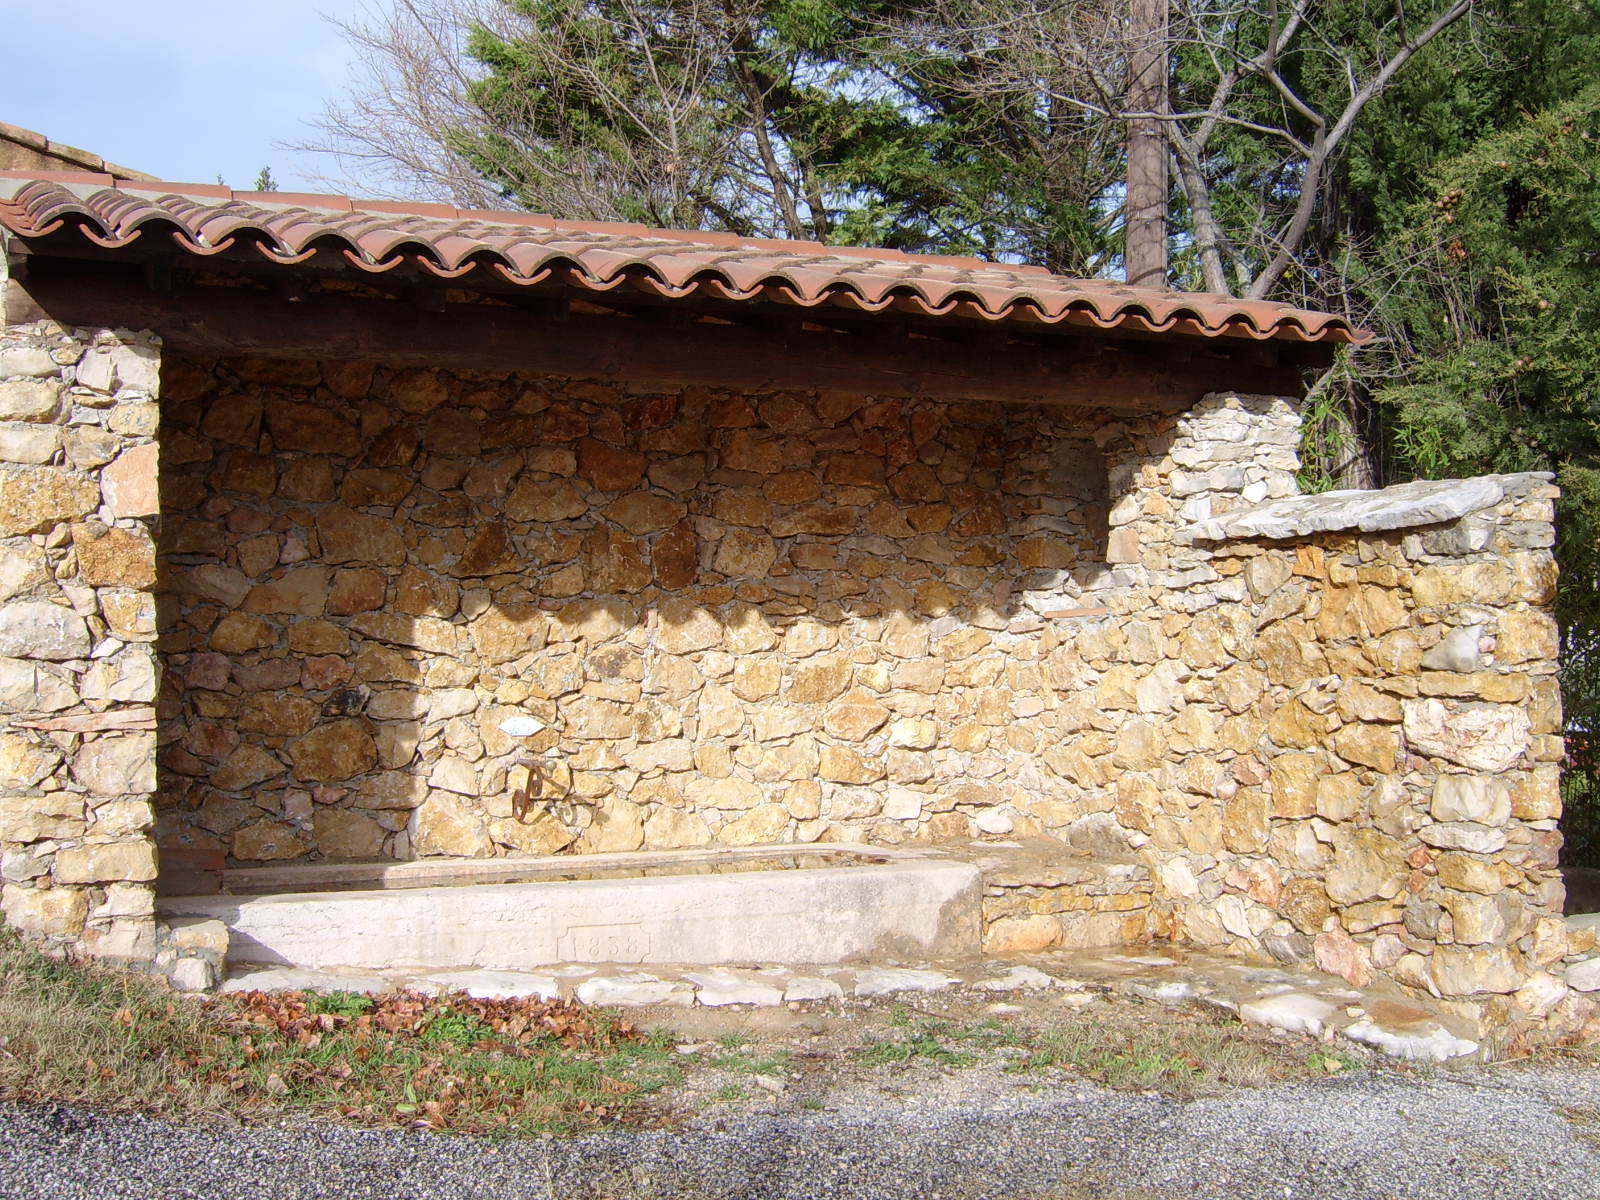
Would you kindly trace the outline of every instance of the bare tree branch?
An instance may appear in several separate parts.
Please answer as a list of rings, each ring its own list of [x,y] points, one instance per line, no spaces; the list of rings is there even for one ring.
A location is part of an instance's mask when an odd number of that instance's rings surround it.
[[[1332,155],[1351,129],[1365,106],[1379,95],[1399,71],[1417,52],[1472,8],[1474,0],[1456,0],[1423,30],[1404,41],[1366,82],[1355,91],[1331,129],[1324,134],[1320,127],[1304,169],[1299,197],[1289,222],[1278,238],[1279,250],[1257,276],[1246,293],[1250,299],[1264,298],[1294,261],[1316,208],[1322,198],[1323,176]]]

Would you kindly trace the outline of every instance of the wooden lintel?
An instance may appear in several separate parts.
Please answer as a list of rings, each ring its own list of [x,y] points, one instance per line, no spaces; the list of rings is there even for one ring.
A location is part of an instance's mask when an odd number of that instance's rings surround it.
[[[557,320],[546,301],[523,306],[447,302],[441,311],[422,311],[404,299],[378,300],[308,289],[292,302],[259,285],[206,286],[178,281],[169,292],[152,293],[137,268],[34,255],[22,286],[36,308],[65,325],[150,329],[183,355],[335,358],[501,371],[516,370],[655,386],[702,385],[745,388],[854,391],[873,395],[1031,403],[1138,412],[1183,409],[1213,390],[1299,395],[1303,383],[1294,367],[1267,368],[1241,360],[1222,347],[1180,363],[1157,343],[1108,348],[1080,338],[1037,338],[997,345],[993,338],[887,336],[899,320],[864,321],[856,330],[771,329],[700,321],[682,328],[669,321],[578,314]]]

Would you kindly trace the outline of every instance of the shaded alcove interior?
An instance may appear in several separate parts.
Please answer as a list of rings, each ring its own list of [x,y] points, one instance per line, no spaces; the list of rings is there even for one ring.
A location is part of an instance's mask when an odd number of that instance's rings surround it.
[[[1026,829],[1055,832],[1104,804],[1044,764],[1053,694],[1074,681],[1051,673],[1052,611],[1093,611],[1112,577],[1106,561],[1107,465],[1093,435],[1107,420],[1083,410],[804,393],[625,389],[589,381],[282,359],[187,360],[170,354],[163,370],[159,837],[165,849],[225,850],[236,863],[626,849],[847,837],[886,843],[967,836],[983,808],[1005,806]],[[561,820],[512,821],[508,769],[527,754],[543,757],[572,801]],[[522,713],[549,726],[533,739],[508,739],[497,725]]]

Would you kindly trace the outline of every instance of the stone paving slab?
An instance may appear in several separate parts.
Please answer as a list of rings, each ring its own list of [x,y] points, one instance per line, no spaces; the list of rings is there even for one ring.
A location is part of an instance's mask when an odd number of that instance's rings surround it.
[[[784,1002],[784,988],[727,971],[689,972],[683,978],[696,986],[696,1002],[707,1007],[748,1004],[759,1007],[774,1007]]]
[[[491,970],[475,970],[439,973],[427,976],[418,982],[436,987],[440,992],[463,991],[475,998],[484,999],[535,998],[546,1000],[559,998],[562,991],[561,984],[553,975]]]
[[[656,1004],[694,1005],[696,990],[692,984],[641,973],[630,973],[616,976],[601,976],[587,980],[576,987],[576,998],[585,1004],[606,1006],[644,1007]]]
[[[395,977],[389,973],[366,971],[288,967],[263,967],[231,971],[218,989],[226,993],[252,990],[275,991],[308,990],[362,992],[369,993],[386,991],[395,986]]]
[[[1003,974],[974,981],[971,986],[988,992],[1006,992],[1045,989],[1058,986],[1063,982],[1034,967],[1025,965],[1010,966]]]
[[[962,981],[961,977],[930,969],[884,967],[862,969],[855,972],[854,993],[859,999],[908,992],[925,992],[940,991]]]
[[[784,990],[784,1001],[790,1003],[817,1002],[834,1002],[843,1000],[843,988],[837,980],[822,976],[795,976],[787,981]]]
[[[1240,1006],[1239,1013],[1242,1019],[1258,1024],[1291,1032],[1298,1032],[1319,1038],[1323,1033],[1326,1023],[1337,1011],[1336,1006],[1319,997],[1302,992],[1291,991],[1268,996]]]
[[[1064,951],[958,964],[840,964],[794,967],[707,968],[702,966],[565,966],[538,973],[480,970],[424,973],[263,968],[231,974],[221,990],[292,989],[379,991],[406,987],[432,991],[459,989],[475,996],[535,995],[631,1009],[656,1005],[763,1008],[823,1004],[842,1005],[963,988],[995,997],[1049,989],[1086,1008],[1105,994],[1131,995],[1167,1005],[1207,1005],[1235,1012],[1245,1021],[1292,1034],[1353,1040],[1399,1058],[1438,1061],[1474,1055],[1480,1048],[1442,1016],[1404,997],[1375,989],[1365,993],[1351,989],[1342,979],[1315,971],[1274,967],[1201,952],[1139,953]]]

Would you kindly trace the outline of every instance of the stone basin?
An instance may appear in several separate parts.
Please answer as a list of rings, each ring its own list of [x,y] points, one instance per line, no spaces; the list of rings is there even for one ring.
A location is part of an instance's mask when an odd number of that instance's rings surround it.
[[[228,962],[381,969],[397,967],[518,969],[569,962],[772,964],[967,958],[980,952],[980,869],[971,864],[909,851],[835,843],[487,860],[432,859],[406,863],[321,865],[224,871],[219,894],[162,897],[158,906],[162,919],[209,918],[223,921],[231,931]]]

